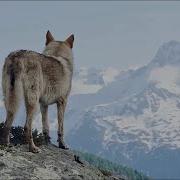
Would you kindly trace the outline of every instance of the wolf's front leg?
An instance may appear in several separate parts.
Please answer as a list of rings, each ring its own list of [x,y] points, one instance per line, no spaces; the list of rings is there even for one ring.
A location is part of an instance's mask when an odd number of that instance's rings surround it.
[[[67,102],[67,98],[60,98],[57,103],[57,109],[58,125],[58,136],[59,148],[66,149],[68,149],[65,144],[64,141],[64,129],[63,125],[64,119],[64,115]]]
[[[49,130],[48,115],[48,106],[47,105],[43,105],[41,102],[40,107],[40,108],[42,116],[42,120],[43,134],[46,145],[47,144],[51,143],[50,142]]]

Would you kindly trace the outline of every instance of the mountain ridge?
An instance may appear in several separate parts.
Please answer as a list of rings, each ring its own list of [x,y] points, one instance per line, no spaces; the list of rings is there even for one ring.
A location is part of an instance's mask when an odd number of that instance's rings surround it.
[[[75,110],[76,114],[71,113],[73,118],[75,114],[78,124],[77,128],[69,131],[66,136],[68,142],[73,147],[106,157],[115,162],[122,162],[135,168],[149,174],[150,176],[160,178],[175,178],[180,177],[179,171],[176,166],[180,164],[179,158],[173,156],[173,152],[179,152],[180,146],[180,125],[179,121],[180,111],[179,101],[180,95],[180,43],[176,41],[170,41],[161,46],[152,60],[146,65],[134,70],[129,70],[120,74],[115,80],[101,88],[100,90],[93,94],[75,95],[70,98],[70,107]],[[174,159],[175,165],[170,164],[173,168],[167,170],[163,175],[163,160],[171,157],[171,163]],[[162,156],[158,163],[154,157],[157,157]],[[83,138],[89,138],[88,144]],[[69,114],[67,121],[70,120],[73,122]],[[74,139],[79,139],[79,142],[75,142]],[[159,167],[155,164],[160,164],[161,161],[161,167]],[[146,163],[143,168],[142,162]],[[160,150],[165,153],[160,154]]]

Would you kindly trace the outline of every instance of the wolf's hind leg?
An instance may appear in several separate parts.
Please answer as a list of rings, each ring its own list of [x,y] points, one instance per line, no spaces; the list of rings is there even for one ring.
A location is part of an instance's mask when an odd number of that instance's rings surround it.
[[[38,147],[36,147],[33,140],[32,131],[32,124],[34,116],[36,112],[39,100],[39,97],[37,92],[33,89],[28,89],[28,85],[26,89],[24,88],[25,105],[26,107],[26,122],[24,128],[25,137],[27,142],[28,142],[29,146],[29,151],[34,152],[32,153],[36,153],[40,151]]]
[[[7,110],[6,120],[3,129],[2,127],[2,131],[0,137],[0,144],[4,144],[5,145],[9,144],[9,140],[10,142],[9,138],[10,130],[14,119],[15,113],[16,112],[12,112]]]
[[[42,129],[45,141],[46,144],[50,143],[49,129],[48,116],[48,106],[47,105],[43,105],[41,102],[40,107],[40,108],[42,116],[42,126],[43,128]]]
[[[0,134],[0,143],[3,144],[9,144],[9,136],[11,127],[15,117],[15,115],[18,109],[19,105],[19,94],[17,94],[21,92],[17,92],[17,88],[16,85],[13,89],[9,89],[11,88],[7,86],[8,87],[4,87],[7,88],[6,93],[4,91],[4,101],[6,112],[6,119],[4,125],[3,129],[2,127],[2,132]]]
[[[24,128],[24,130],[27,143],[28,141],[29,147],[29,151],[34,153],[38,153],[40,150],[39,148],[35,146],[33,139],[32,132],[32,123],[35,112],[36,112],[37,104],[30,104],[26,103],[26,122]]]

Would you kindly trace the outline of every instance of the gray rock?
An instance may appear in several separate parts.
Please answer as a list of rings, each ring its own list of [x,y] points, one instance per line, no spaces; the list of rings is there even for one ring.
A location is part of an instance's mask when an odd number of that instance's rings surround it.
[[[17,145],[19,146],[5,147],[0,146],[0,154],[3,154],[0,157],[0,175],[1,179],[52,179],[75,180],[79,180],[84,179],[88,180],[93,180],[98,179],[96,180],[107,179],[114,179],[103,175],[101,171],[94,167],[90,166],[87,162],[83,161],[83,164],[79,163],[75,161],[73,152],[69,150],[63,150],[56,147],[52,145],[46,146],[41,146],[41,152],[37,154],[34,154],[28,151],[27,145]]]

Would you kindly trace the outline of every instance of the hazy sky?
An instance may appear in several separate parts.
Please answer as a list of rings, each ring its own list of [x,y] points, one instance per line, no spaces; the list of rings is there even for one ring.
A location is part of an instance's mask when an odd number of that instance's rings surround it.
[[[31,2],[0,2],[0,53],[1,63],[3,62],[4,58],[10,51],[20,49],[29,49],[41,52],[43,50],[45,39],[45,34],[48,29],[53,33],[57,40],[62,40],[72,33],[75,33],[75,42],[74,49],[75,63],[76,67],[82,66],[101,67],[106,67],[108,66],[117,67],[121,69],[142,65],[148,62],[152,59],[160,45],[164,42],[172,40],[176,40],[180,41],[180,2],[162,2],[164,1],[156,2],[144,1],[135,2],[131,1],[123,2],[119,1],[111,2],[94,1],[88,2],[74,2],[42,2],[44,1],[37,2],[33,1]]]

